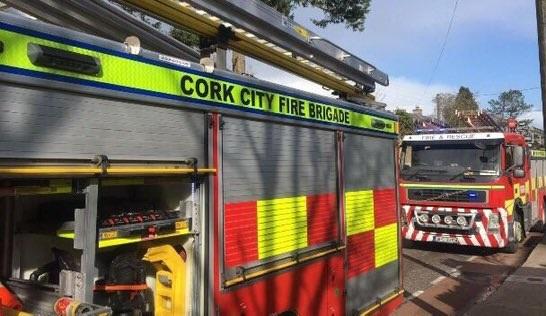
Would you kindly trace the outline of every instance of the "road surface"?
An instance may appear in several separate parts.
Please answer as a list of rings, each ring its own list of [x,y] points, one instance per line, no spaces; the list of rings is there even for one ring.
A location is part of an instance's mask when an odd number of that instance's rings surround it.
[[[531,233],[516,254],[509,254],[494,250],[438,244],[419,244],[403,250],[403,264],[404,286],[406,301],[395,314],[400,315],[456,315],[463,314],[474,304],[483,300],[495,290],[504,280],[508,276],[525,261],[531,251],[542,238],[542,234],[536,233]]]

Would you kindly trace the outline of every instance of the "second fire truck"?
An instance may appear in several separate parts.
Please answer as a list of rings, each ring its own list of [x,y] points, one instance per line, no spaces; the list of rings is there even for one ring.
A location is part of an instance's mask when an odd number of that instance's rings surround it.
[[[472,130],[443,131],[405,136],[402,143],[401,160],[401,183],[400,194],[403,212],[402,219],[403,223],[402,234],[405,239],[411,241],[432,242],[496,248],[504,248],[509,252],[516,252],[519,243],[523,241],[527,232],[535,225],[544,219],[544,187],[545,183],[544,152],[529,150],[525,138],[512,129],[508,132],[488,131],[484,127]]]

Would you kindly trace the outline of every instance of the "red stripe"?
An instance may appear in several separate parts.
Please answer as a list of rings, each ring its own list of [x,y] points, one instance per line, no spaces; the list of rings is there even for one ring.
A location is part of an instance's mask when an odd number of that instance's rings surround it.
[[[308,246],[316,245],[337,239],[338,232],[337,203],[336,195],[333,192],[328,194],[316,195],[307,197],[307,213],[308,235]]]
[[[485,242],[484,241],[479,233],[477,233],[473,235],[476,237],[476,238],[480,246],[485,246]]]
[[[499,244],[496,239],[493,235],[488,235],[489,241],[490,239],[491,247],[499,248]]]
[[[375,258],[374,243],[374,232],[370,231],[349,236],[347,240],[348,266],[348,278],[354,277],[362,273],[373,269],[375,265],[374,256]]]
[[[225,248],[225,263],[227,267],[235,267],[250,262],[258,260],[257,229],[257,201],[252,202],[230,203],[225,205],[225,220],[224,224]]]
[[[391,189],[384,189],[374,190],[374,195],[373,193],[374,201],[375,227],[378,228],[387,225],[392,224],[397,222],[396,197],[395,188]]]

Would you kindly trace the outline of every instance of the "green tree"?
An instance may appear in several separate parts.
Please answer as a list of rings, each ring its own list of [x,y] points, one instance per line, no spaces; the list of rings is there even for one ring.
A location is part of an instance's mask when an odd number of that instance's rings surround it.
[[[443,110],[443,117],[447,124],[453,127],[458,127],[465,126],[465,124],[457,115],[458,111],[479,111],[479,106],[473,94],[468,87],[461,86],[453,102],[447,105]]]
[[[500,94],[497,99],[492,99],[488,102],[489,104],[488,111],[501,119],[503,124],[504,124],[507,119],[510,118],[520,119],[522,115],[530,112],[533,107],[533,105],[525,102],[525,98],[523,94],[520,90],[508,90]],[[533,121],[529,119],[522,119],[518,121],[522,125],[528,125]]]
[[[439,120],[443,120],[444,118],[443,114],[445,108],[452,105],[455,101],[456,95],[451,93],[439,93],[434,97],[433,101],[435,104],[435,108],[434,115],[435,113],[435,118]]]
[[[405,135],[411,134],[414,132],[415,128],[413,117],[406,110],[402,109],[396,109],[395,112],[399,119],[399,133],[401,138]]]
[[[324,17],[321,19],[312,19],[313,23],[320,27],[325,27],[330,24],[335,24],[344,23],[349,28],[355,31],[363,31],[366,17],[370,10],[371,0],[348,0],[344,1],[334,0],[262,0],[262,1],[278,10],[280,12],[290,17],[297,6],[310,6],[318,8],[324,13]]]
[[[346,1],[330,0],[261,0],[261,1],[277,10],[284,15],[293,18],[293,13],[297,6],[312,6],[321,9],[325,15],[321,20],[312,19],[313,23],[321,27],[325,27],[329,24],[345,23],[346,27],[356,31],[363,31],[365,19],[370,7],[371,0],[350,0]],[[243,55],[233,51],[232,60],[232,71],[239,73],[246,72],[246,61]]]
[[[199,45],[199,40],[200,42],[199,36],[192,32],[185,29],[180,28],[176,27],[172,27],[170,31],[169,32],[170,36],[171,36],[177,40],[189,46],[194,47],[198,47]]]

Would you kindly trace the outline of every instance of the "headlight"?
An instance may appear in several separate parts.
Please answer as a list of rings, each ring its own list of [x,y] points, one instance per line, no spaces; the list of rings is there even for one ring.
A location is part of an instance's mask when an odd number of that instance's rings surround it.
[[[499,221],[499,214],[496,214],[494,213],[490,215],[489,220],[488,226],[488,230],[498,230],[500,226]]]
[[[452,225],[454,222],[453,217],[448,215],[449,216],[445,216],[444,219],[445,224],[450,225]]]
[[[427,223],[429,220],[429,215],[427,214],[420,214],[419,216],[419,220],[424,223]]]
[[[462,226],[466,226],[468,223],[465,217],[463,216],[458,216],[456,221],[458,225]]]
[[[441,222],[441,218],[440,216],[436,214],[437,215],[433,215],[432,218],[432,222],[435,224],[439,224]]]

